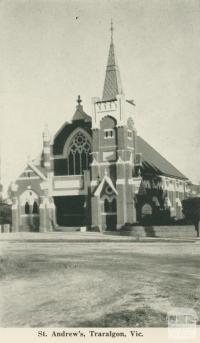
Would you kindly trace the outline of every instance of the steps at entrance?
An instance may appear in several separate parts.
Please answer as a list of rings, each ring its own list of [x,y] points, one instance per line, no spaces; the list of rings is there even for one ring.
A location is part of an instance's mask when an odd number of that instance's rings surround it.
[[[64,227],[61,226],[57,227],[56,231],[65,232],[76,232],[80,231],[80,227]]]

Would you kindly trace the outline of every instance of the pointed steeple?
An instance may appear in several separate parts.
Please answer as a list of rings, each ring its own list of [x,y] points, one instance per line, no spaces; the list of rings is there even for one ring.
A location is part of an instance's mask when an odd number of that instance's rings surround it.
[[[102,101],[108,101],[116,98],[117,95],[123,94],[122,84],[121,81],[120,72],[118,67],[117,60],[115,55],[115,51],[113,39],[113,33],[114,29],[113,27],[113,23],[111,20],[111,29],[110,27],[111,33],[111,39],[109,52],[105,78],[104,85]]]

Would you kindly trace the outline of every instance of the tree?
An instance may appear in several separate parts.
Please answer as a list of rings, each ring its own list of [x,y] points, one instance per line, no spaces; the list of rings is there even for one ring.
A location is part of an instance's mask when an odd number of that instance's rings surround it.
[[[197,233],[197,237],[199,237],[200,235],[200,197],[196,197],[194,198],[189,198],[182,201],[183,211],[184,217],[185,215],[186,220],[190,221],[195,227],[195,229]]]
[[[7,224],[11,224],[11,206],[5,203],[2,203],[1,201],[0,206],[0,225]]]

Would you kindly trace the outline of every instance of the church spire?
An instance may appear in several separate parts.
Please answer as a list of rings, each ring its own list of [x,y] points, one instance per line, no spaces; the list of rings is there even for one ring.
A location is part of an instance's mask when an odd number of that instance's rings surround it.
[[[114,29],[113,22],[111,19],[111,29],[110,27],[111,35],[111,42],[113,45],[113,33]]]
[[[123,92],[120,74],[115,54],[115,51],[113,39],[113,33],[114,29],[112,19],[111,22],[111,29],[110,27],[111,35],[111,39],[109,52],[105,78],[103,91],[103,95],[102,100],[104,101],[108,101],[116,98],[117,95],[123,94]]]

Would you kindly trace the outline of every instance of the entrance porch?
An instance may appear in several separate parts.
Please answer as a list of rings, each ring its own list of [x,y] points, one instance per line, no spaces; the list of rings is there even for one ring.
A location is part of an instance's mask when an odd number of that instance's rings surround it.
[[[65,226],[72,227],[85,226],[90,224],[90,218],[88,214],[87,216],[88,211],[87,210],[87,196],[82,195],[79,195],[75,196],[66,196],[54,197],[54,200],[56,208],[57,222],[59,226]]]

